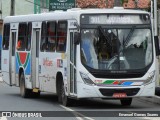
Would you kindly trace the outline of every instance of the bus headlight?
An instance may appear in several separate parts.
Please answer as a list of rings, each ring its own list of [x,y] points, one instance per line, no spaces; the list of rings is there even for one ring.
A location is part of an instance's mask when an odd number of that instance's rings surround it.
[[[88,75],[81,72],[80,73],[81,77],[83,80],[85,84],[91,85],[95,85],[95,84],[88,76]]]
[[[153,72],[149,73],[149,75],[147,79],[145,80],[144,85],[150,84],[152,81],[154,77],[155,73],[155,71],[151,71]]]

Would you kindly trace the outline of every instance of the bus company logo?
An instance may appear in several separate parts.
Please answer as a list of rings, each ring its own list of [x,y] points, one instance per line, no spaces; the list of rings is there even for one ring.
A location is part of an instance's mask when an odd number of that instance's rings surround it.
[[[67,0],[56,0],[59,2],[67,2]]]
[[[43,61],[43,65],[46,66],[53,66],[53,62],[47,58],[44,58]]]

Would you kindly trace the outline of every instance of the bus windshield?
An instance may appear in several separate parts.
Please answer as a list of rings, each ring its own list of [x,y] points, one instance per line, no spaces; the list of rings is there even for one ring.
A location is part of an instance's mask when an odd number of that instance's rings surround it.
[[[148,28],[136,27],[136,25],[133,25],[127,28],[111,28],[99,26],[98,27],[93,29],[89,28],[89,29],[86,28],[81,30],[81,61],[84,66],[89,67],[93,69],[108,70],[115,70],[119,71],[124,70],[128,70],[143,69],[147,67],[147,66],[151,64],[153,58],[152,41],[151,34],[151,30]]]

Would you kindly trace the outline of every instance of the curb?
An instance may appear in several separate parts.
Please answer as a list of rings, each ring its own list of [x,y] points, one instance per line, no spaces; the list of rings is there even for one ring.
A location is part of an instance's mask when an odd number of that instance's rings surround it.
[[[3,82],[3,80],[1,76],[0,78],[0,82]]]

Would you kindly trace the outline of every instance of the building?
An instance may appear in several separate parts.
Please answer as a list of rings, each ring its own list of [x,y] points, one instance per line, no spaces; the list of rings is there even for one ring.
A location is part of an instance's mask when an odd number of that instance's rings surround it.
[[[91,7],[106,8],[112,8],[114,5],[116,1],[117,0],[77,0],[77,7],[84,8]],[[123,7],[128,8],[135,8],[137,5],[137,8],[148,8],[150,4],[150,0],[138,0],[137,4],[136,1],[137,0],[120,0],[121,2],[123,1]]]

